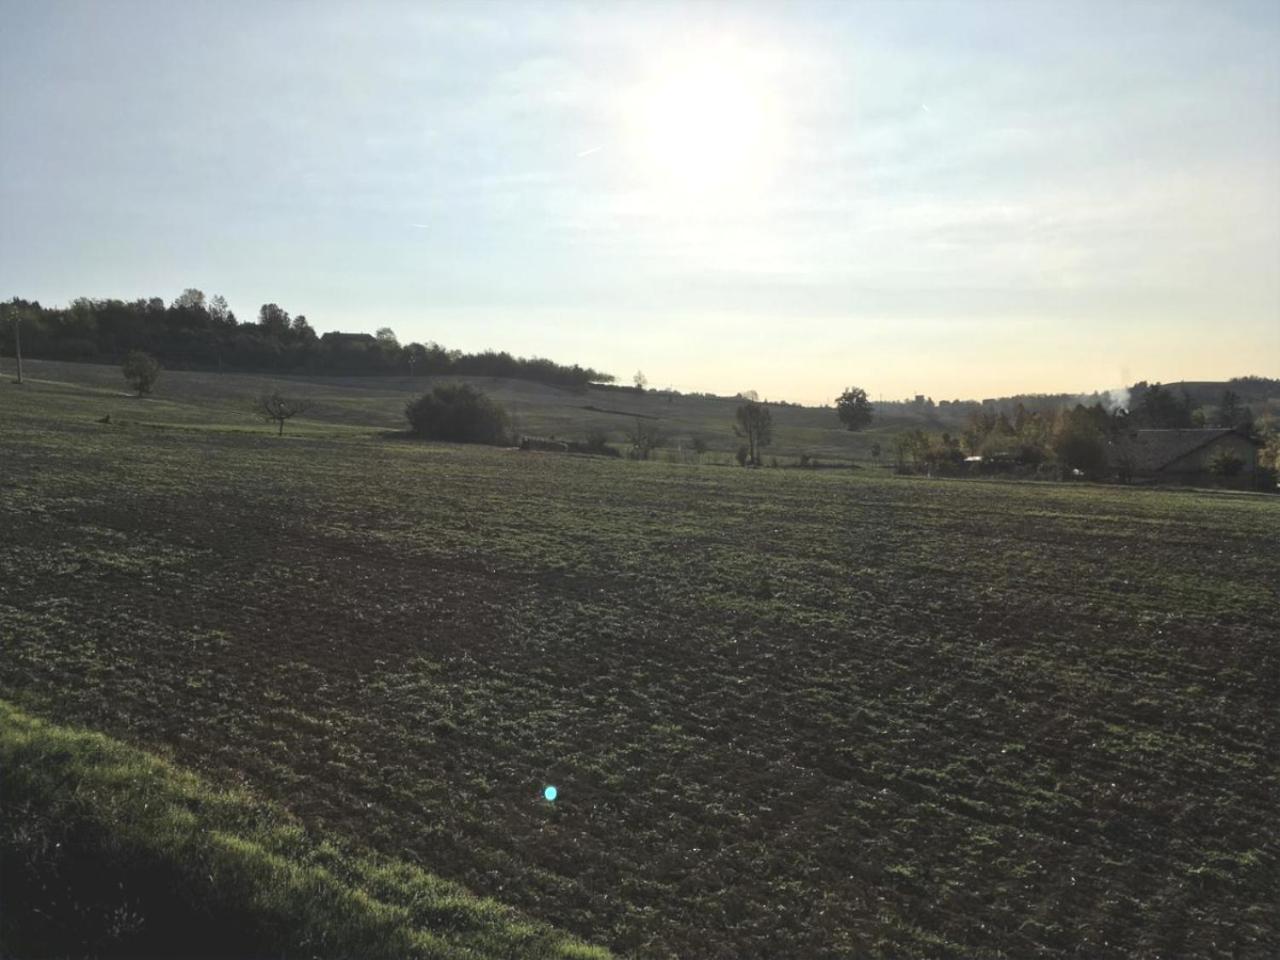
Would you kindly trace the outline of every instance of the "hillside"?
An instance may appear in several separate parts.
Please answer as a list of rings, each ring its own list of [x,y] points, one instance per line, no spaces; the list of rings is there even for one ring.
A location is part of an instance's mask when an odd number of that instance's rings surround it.
[[[213,422],[240,429],[259,429],[250,408],[253,397],[273,389],[311,399],[314,404],[305,417],[289,427],[291,433],[328,429],[367,431],[394,431],[406,428],[403,412],[406,401],[428,390],[435,384],[463,379],[493,395],[509,410],[520,433],[582,440],[591,430],[601,430],[619,444],[637,416],[656,423],[666,436],[666,456],[675,457],[696,438],[704,439],[713,452],[730,455],[741,442],[733,433],[734,413],[741,400],[613,388],[570,390],[524,380],[477,377],[337,377],[305,376],[271,377],[248,374],[164,371],[154,397],[143,400],[129,397],[117,366],[43,361],[25,361],[26,376],[82,398],[81,388],[91,388],[97,416],[111,415],[113,420],[199,424]],[[924,417],[904,416],[855,435],[841,428],[832,409],[787,405],[774,407],[775,443],[767,455],[793,459],[805,454],[843,460],[871,461],[871,444],[881,442],[888,457],[887,435],[905,426],[925,423]]]

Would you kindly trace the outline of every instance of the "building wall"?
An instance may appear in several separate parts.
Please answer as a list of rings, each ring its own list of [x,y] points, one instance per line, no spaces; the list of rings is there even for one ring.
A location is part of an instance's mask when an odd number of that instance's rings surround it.
[[[1253,474],[1257,460],[1257,451],[1255,445],[1240,435],[1228,435],[1219,438],[1164,467],[1159,473],[1172,477],[1182,477],[1201,474],[1208,476],[1211,471],[1211,462],[1217,456],[1225,452],[1229,452],[1240,458],[1245,464],[1238,477],[1247,481]]]

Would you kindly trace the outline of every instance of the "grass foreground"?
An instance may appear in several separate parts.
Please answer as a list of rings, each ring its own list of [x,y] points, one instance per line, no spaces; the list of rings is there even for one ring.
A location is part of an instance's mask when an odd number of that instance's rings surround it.
[[[295,819],[239,789],[219,789],[157,757],[104,736],[44,722],[0,700],[0,767],[4,772],[0,822],[0,951],[6,956],[317,956],[440,960],[525,957],[567,960],[606,960],[605,950],[588,947],[407,863],[350,854],[309,835]]]

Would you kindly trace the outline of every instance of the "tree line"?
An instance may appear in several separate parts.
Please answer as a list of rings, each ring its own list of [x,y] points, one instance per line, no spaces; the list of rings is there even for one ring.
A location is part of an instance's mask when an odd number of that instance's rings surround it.
[[[1012,415],[985,409],[971,412],[963,431],[935,434],[918,429],[899,434],[894,447],[896,466],[901,472],[957,473],[968,458],[978,458],[987,468],[1029,472],[1048,470],[1061,476],[1076,475],[1099,479],[1116,469],[1121,479],[1126,479],[1124,457],[1113,464],[1108,449],[1117,444],[1122,449],[1125,438],[1137,430],[1156,430],[1211,428],[1231,429],[1262,440],[1252,410],[1233,389],[1224,390],[1214,407],[1198,406],[1186,390],[1175,391],[1156,383],[1139,382],[1130,390],[1130,409],[1118,406],[1108,409],[1102,404],[1065,406],[1055,410],[1037,410],[1018,404]]]
[[[383,328],[375,334],[330,332],[319,335],[304,315],[292,316],[277,303],[262,304],[254,320],[241,322],[221,295],[210,297],[191,287],[168,304],[158,297],[131,300],[78,298],[65,307],[44,307],[38,302],[15,297],[0,306],[0,338],[0,350],[11,355],[15,348],[15,321],[20,322],[22,350],[27,356],[40,359],[118,363],[132,351],[144,351],[172,369],[222,370],[267,373],[307,373],[358,376],[398,375],[421,376],[450,375],[519,378],[574,389],[583,389],[590,383],[613,383],[613,375],[575,364],[567,366],[547,359],[517,357],[500,350],[468,354],[433,343],[400,343],[391,329]]]

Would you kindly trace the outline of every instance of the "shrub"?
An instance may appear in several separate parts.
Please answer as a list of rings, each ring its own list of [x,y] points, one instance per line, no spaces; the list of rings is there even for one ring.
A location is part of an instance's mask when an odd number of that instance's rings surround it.
[[[608,447],[608,434],[604,431],[599,429],[595,429],[588,432],[583,445],[587,452],[596,453],[605,453],[613,448]]]
[[[1209,465],[1211,473],[1218,477],[1225,479],[1232,478],[1238,475],[1245,465],[1245,461],[1237,455],[1229,451],[1222,451],[1212,458]]]
[[[151,393],[161,369],[159,362],[153,357],[142,351],[134,350],[127,355],[122,367],[122,372],[129,386],[141,396]]]
[[[750,458],[750,454],[747,446],[745,444],[740,445],[735,455],[737,462],[740,466],[746,466]]]
[[[426,439],[465,443],[503,444],[507,442],[508,417],[502,406],[480,391],[467,384],[445,384],[407,404],[405,412],[413,435]]]
[[[594,431],[589,433],[585,442],[569,441],[568,446],[568,452],[582,454],[611,457],[621,457],[621,452],[618,448],[611,446],[607,443],[607,435],[602,431]]]

